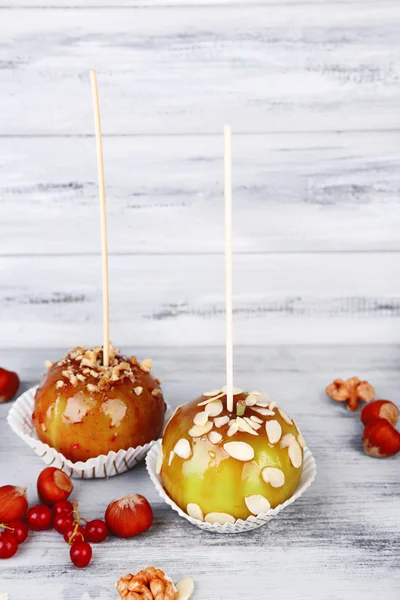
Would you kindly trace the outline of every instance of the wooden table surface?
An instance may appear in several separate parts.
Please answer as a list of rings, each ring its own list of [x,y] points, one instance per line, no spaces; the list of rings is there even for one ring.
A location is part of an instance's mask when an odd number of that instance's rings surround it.
[[[183,520],[158,498],[143,464],[126,474],[106,480],[76,481],[74,495],[79,498],[82,513],[89,518],[102,517],[109,500],[129,492],[140,492],[148,498],[154,508],[155,522],[150,531],[134,540],[109,539],[106,543],[94,547],[94,559],[89,569],[77,571],[69,562],[68,549],[61,536],[52,531],[33,534],[13,559],[0,562],[0,592],[8,592],[11,600],[116,600],[114,583],[121,574],[151,565],[160,566],[176,580],[186,575],[192,576],[196,583],[195,600],[237,600],[242,599],[311,600],[397,600],[400,595],[399,533],[400,529],[400,486],[398,458],[379,460],[370,458],[362,452],[360,418],[324,396],[324,386],[335,377],[357,375],[375,384],[378,396],[398,400],[400,385],[400,346],[299,346],[245,347],[236,350],[236,385],[265,390],[296,418],[317,461],[317,479],[304,496],[264,527],[244,535],[224,536],[204,533]],[[189,400],[204,389],[222,385],[224,365],[223,348],[193,348],[135,349],[139,356],[152,356],[155,361],[155,372],[163,379],[166,398],[173,406]],[[28,486],[30,501],[35,502],[35,481],[44,464],[5,424],[9,405],[0,406],[0,485],[11,483]],[[0,363],[19,371],[25,389],[35,384],[43,372],[43,359],[57,359],[63,350],[41,350],[0,350]]]

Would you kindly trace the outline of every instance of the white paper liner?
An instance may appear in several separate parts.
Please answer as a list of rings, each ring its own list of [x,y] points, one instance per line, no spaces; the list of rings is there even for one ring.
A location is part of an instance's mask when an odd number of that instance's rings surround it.
[[[7,421],[12,430],[33,449],[46,465],[59,468],[73,478],[89,479],[110,477],[124,472],[132,468],[145,457],[156,441],[127,450],[111,451],[106,455],[100,455],[85,461],[73,462],[69,460],[62,454],[38,439],[32,420],[32,415],[34,407],[34,397],[37,389],[37,385],[23,393],[14,403],[7,417]],[[172,408],[168,404],[165,417],[166,424],[172,415]]]
[[[260,527],[265,524],[277,515],[285,508],[301,496],[314,480],[316,476],[316,464],[313,456],[308,448],[304,448],[304,456],[302,477],[298,486],[294,494],[282,504],[270,510],[266,513],[262,513],[257,516],[249,516],[246,520],[238,519],[234,524],[228,523],[223,525],[216,523],[212,524],[200,521],[191,517],[182,510],[166,493],[163,487],[161,479],[156,470],[157,458],[160,453],[161,444],[159,440],[151,449],[146,458],[146,466],[149,474],[159,494],[167,504],[169,504],[179,515],[187,520],[201,529],[209,532],[225,534],[236,534],[245,532]]]

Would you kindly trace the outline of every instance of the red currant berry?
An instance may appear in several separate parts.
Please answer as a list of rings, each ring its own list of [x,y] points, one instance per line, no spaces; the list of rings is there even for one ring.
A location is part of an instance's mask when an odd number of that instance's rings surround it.
[[[18,549],[18,543],[16,537],[5,531],[0,534],[0,559],[6,559],[10,558],[15,555]]]
[[[19,520],[15,520],[7,524],[8,527],[13,528],[5,530],[11,535],[14,536],[18,544],[23,543],[27,538],[29,533],[29,529],[26,523]]]
[[[63,500],[55,503],[52,508],[53,512],[53,516],[55,517],[60,514],[66,514],[64,513],[71,515],[73,512],[74,508],[72,504],[72,503],[67,500]]]
[[[48,506],[39,504],[29,509],[27,513],[26,518],[28,524],[31,529],[35,531],[40,531],[45,530],[51,528],[52,524],[52,511]]]
[[[74,517],[66,513],[62,513],[55,516],[53,520],[53,527],[58,533],[63,534],[73,526],[74,521]]]
[[[94,543],[98,543],[103,541],[107,538],[108,534],[108,528],[105,522],[99,519],[90,521],[86,524],[85,531],[85,539],[90,542]]]
[[[75,532],[75,526],[73,523],[64,533],[64,538],[67,543],[71,544],[75,543],[79,541],[84,541],[85,539],[83,526],[79,525]]]
[[[72,562],[76,567],[81,568],[85,568],[90,563],[92,556],[92,549],[89,543],[84,541],[75,541],[70,550],[70,557]]]

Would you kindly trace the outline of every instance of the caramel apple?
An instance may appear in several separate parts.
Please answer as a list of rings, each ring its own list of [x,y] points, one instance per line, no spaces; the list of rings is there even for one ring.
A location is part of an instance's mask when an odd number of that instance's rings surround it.
[[[304,440],[294,421],[264,394],[256,391],[248,393],[234,387],[233,413],[229,413],[226,406],[226,389],[206,393],[188,404],[179,407],[170,421],[164,433],[157,469],[166,492],[175,503],[191,517],[211,523],[217,522],[222,524],[265,512],[284,502],[293,495],[302,475]]]
[[[122,355],[110,345],[109,356],[109,367],[103,366],[103,350],[100,346],[90,350],[78,346],[59,362],[47,364],[48,371],[36,393],[33,421],[39,439],[56,449],[72,462],[83,461],[112,451],[143,445],[158,438],[162,433],[165,411],[165,404],[158,380],[151,375],[151,359],[146,359],[139,363],[134,356],[129,358]]]

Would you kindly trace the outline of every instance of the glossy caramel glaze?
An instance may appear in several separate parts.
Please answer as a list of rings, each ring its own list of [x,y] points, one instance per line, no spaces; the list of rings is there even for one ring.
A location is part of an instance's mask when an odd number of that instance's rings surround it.
[[[159,438],[163,429],[165,410],[165,404],[161,392],[153,396],[152,392],[159,389],[159,385],[149,372],[144,372],[138,365],[131,365],[132,374],[131,378],[125,377],[112,381],[106,390],[91,392],[86,388],[88,384],[96,386],[98,379],[90,375],[85,375],[85,382],[79,381],[74,385],[61,374],[69,366],[64,363],[52,366],[36,392],[33,422],[39,438],[42,442],[47,443],[73,462],[82,461],[113,451],[139,446]],[[78,362],[69,361],[76,372],[79,368]],[[139,395],[133,389],[138,387],[144,388]],[[60,389],[55,384],[63,380],[63,385]]]
[[[235,518],[245,519],[252,514],[246,505],[245,498],[254,495],[261,495],[268,500],[272,509],[292,496],[300,480],[302,472],[303,439],[295,424],[288,424],[277,408],[273,409],[274,415],[263,416],[247,406],[244,415],[249,418],[252,414],[263,421],[257,432],[257,436],[241,431],[228,437],[229,424],[217,428],[214,423],[212,431],[222,434],[222,440],[214,445],[209,439],[209,433],[200,437],[192,437],[188,432],[193,426],[193,420],[197,413],[208,408],[197,404],[208,399],[203,395],[178,409],[166,428],[162,442],[162,463],[160,475],[165,489],[169,496],[186,512],[189,503],[197,504],[205,516],[209,513],[227,513]],[[271,420],[278,421],[282,429],[282,439],[285,434],[290,433],[302,443],[298,444],[301,464],[297,469],[290,460],[288,448],[281,447],[280,442],[271,445],[267,436],[265,423]],[[243,462],[229,455],[222,446],[228,442],[244,442],[254,448],[254,459]],[[263,480],[261,474],[264,467],[275,467],[284,472],[285,482],[281,487],[274,487]],[[192,455],[186,459],[171,453],[180,439],[188,440]],[[234,396],[234,413],[228,416],[232,419],[236,418],[236,403],[247,398],[247,392]],[[224,408],[217,418],[227,415],[225,395],[221,399]],[[214,417],[209,417],[209,421],[214,421]]]

